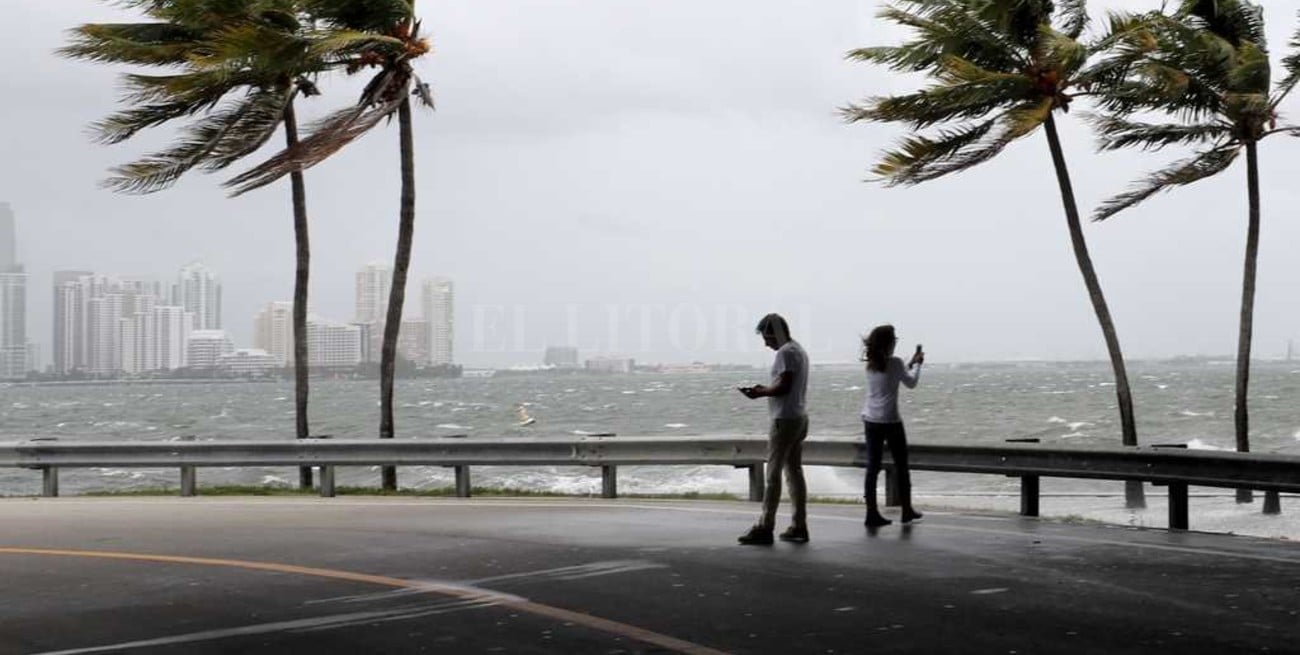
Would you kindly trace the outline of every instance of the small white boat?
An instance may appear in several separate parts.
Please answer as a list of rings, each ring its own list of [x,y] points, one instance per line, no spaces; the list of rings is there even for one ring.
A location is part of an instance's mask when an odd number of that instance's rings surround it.
[[[533,425],[536,421],[536,419],[528,414],[526,407],[523,405],[516,405],[517,423],[517,427],[525,427]]]

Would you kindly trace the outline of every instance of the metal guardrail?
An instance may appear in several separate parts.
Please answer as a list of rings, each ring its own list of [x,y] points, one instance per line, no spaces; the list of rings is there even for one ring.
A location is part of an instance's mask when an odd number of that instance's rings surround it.
[[[181,468],[181,494],[195,495],[197,467],[308,466],[321,468],[321,495],[334,495],[334,466],[431,465],[455,467],[457,495],[470,495],[470,466],[601,466],[603,496],[616,496],[616,467],[622,465],[726,465],[749,468],[750,500],[761,500],[767,441],[764,437],[706,436],[589,438],[345,440],[109,442],[36,440],[0,443],[0,467],[19,467],[43,470],[45,496],[58,496],[58,468],[89,467]],[[1171,529],[1187,529],[1188,486],[1258,489],[1267,492],[1265,511],[1279,511],[1278,492],[1300,492],[1300,456],[1152,448],[1061,448],[1034,444],[978,445],[921,442],[910,446],[911,467],[916,470],[1002,475],[1022,478],[1021,514],[1038,515],[1038,477],[1078,478],[1143,481],[1169,486]],[[807,440],[802,458],[806,465],[865,467],[865,447],[860,438],[822,437]]]

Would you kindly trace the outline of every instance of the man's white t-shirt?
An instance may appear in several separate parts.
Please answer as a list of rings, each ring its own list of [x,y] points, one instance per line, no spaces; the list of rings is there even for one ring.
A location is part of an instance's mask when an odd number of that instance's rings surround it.
[[[791,373],[791,386],[789,392],[782,396],[768,396],[769,411],[773,419],[794,419],[806,416],[806,393],[809,369],[809,362],[807,354],[797,342],[790,340],[776,351],[774,362],[771,369],[771,377],[774,381],[781,374],[787,372]]]

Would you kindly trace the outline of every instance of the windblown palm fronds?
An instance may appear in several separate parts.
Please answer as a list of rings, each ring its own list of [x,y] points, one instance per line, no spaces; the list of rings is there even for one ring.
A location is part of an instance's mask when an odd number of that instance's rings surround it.
[[[331,114],[310,127],[310,134],[295,147],[280,152],[261,164],[229,180],[226,184],[236,196],[269,184],[292,172],[305,170],[323,161],[396,113],[403,100],[413,94],[428,108],[435,106],[428,85],[422,82],[410,63],[430,51],[429,43],[419,36],[419,23],[414,21],[409,0],[387,0],[373,4],[356,0],[315,0],[309,3],[316,19],[337,31],[367,36],[354,43],[349,43],[344,56],[334,61],[334,66],[353,73],[372,68],[379,69],[368,82],[355,105]],[[405,7],[405,13],[395,12],[396,7]],[[394,16],[400,16],[396,22],[385,22]],[[380,30],[369,34],[367,29]]]
[[[1125,17],[1128,21],[1142,25],[1123,39],[1126,76],[1098,90],[1102,113],[1088,117],[1099,135],[1101,149],[1112,150],[1134,147],[1155,151],[1175,144],[1201,147],[1191,159],[1183,159],[1142,179],[1125,192],[1107,200],[1094,212],[1094,220],[1104,220],[1161,192],[1202,180],[1226,170],[1244,147],[1277,132],[1294,132],[1296,128],[1277,126],[1279,104],[1300,81],[1300,55],[1292,55],[1283,62],[1289,74],[1274,88],[1260,7],[1241,0],[1187,0],[1172,14],[1153,13]],[[1177,122],[1153,123],[1129,119],[1134,114],[1164,115]]]
[[[337,53],[324,50],[319,44],[326,39],[303,24],[297,0],[129,0],[123,4],[141,9],[154,22],[123,24],[87,24],[71,30],[70,43],[58,52],[65,56],[84,60],[170,69],[167,73],[125,75],[124,109],[92,125],[93,136],[102,143],[121,143],[143,130],[186,119],[175,144],[115,169],[104,185],[117,191],[149,193],[168,188],[190,169],[221,170],[262,147],[282,123],[285,107],[297,93],[315,94],[310,77],[329,68]],[[337,35],[328,35],[330,43],[342,50]]]

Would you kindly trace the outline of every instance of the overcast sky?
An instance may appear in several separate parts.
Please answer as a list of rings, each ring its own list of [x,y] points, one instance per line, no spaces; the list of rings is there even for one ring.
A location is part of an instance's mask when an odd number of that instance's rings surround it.
[[[879,322],[894,322],[904,342],[923,341],[933,361],[1042,358],[1103,359],[1105,349],[1071,252],[1045,138],[1038,132],[976,171],[906,190],[862,182],[879,152],[901,134],[894,126],[843,125],[834,109],[865,96],[912,89],[916,82],[842,58],[853,47],[897,42],[901,34],[873,18],[881,3],[868,0],[604,0],[421,0],[419,7],[436,49],[418,68],[437,94],[438,111],[417,114],[418,216],[407,317],[419,316],[418,282],[442,274],[457,283],[457,359],[468,366],[536,362],[544,345],[572,343],[588,354],[623,354],[644,361],[763,361],[766,357],[751,327],[768,310],[785,313],[816,361],[847,361],[855,357],[858,335]],[[6,0],[0,31],[11,64],[0,69],[6,116],[0,132],[0,200],[11,203],[17,216],[19,257],[31,275],[29,333],[50,361],[51,273],[62,268],[169,279],[188,261],[203,261],[224,280],[226,325],[241,346],[251,345],[253,316],[267,301],[291,299],[294,251],[287,185],[279,184],[230,201],[218,186],[224,177],[195,173],[172,190],[144,197],[115,195],[96,186],[107,169],[164,142],[167,132],[110,148],[90,143],[83,128],[116,107],[118,69],[54,57],[66,29],[83,22],[123,20],[123,12],[97,0]],[[1244,165],[1218,178],[1158,199],[1086,232],[1126,351],[1131,358],[1234,352],[1246,215]],[[313,245],[313,306],[322,316],[349,321],[353,312],[353,273],[369,261],[392,259],[397,217],[397,133],[395,127],[378,130],[307,174]],[[1261,147],[1264,210],[1255,339],[1257,357],[1280,357],[1289,338],[1300,338],[1300,185],[1296,184],[1300,141],[1277,138]],[[1075,115],[1064,117],[1063,137],[1084,211],[1143,171],[1169,161],[1179,153],[1094,155],[1091,137]],[[1297,23],[1293,0],[1264,0],[1276,59]],[[303,111],[314,116],[354,100],[356,82],[329,77]],[[1094,2],[1094,12],[1151,3]],[[1300,97],[1284,109],[1300,115]]]

